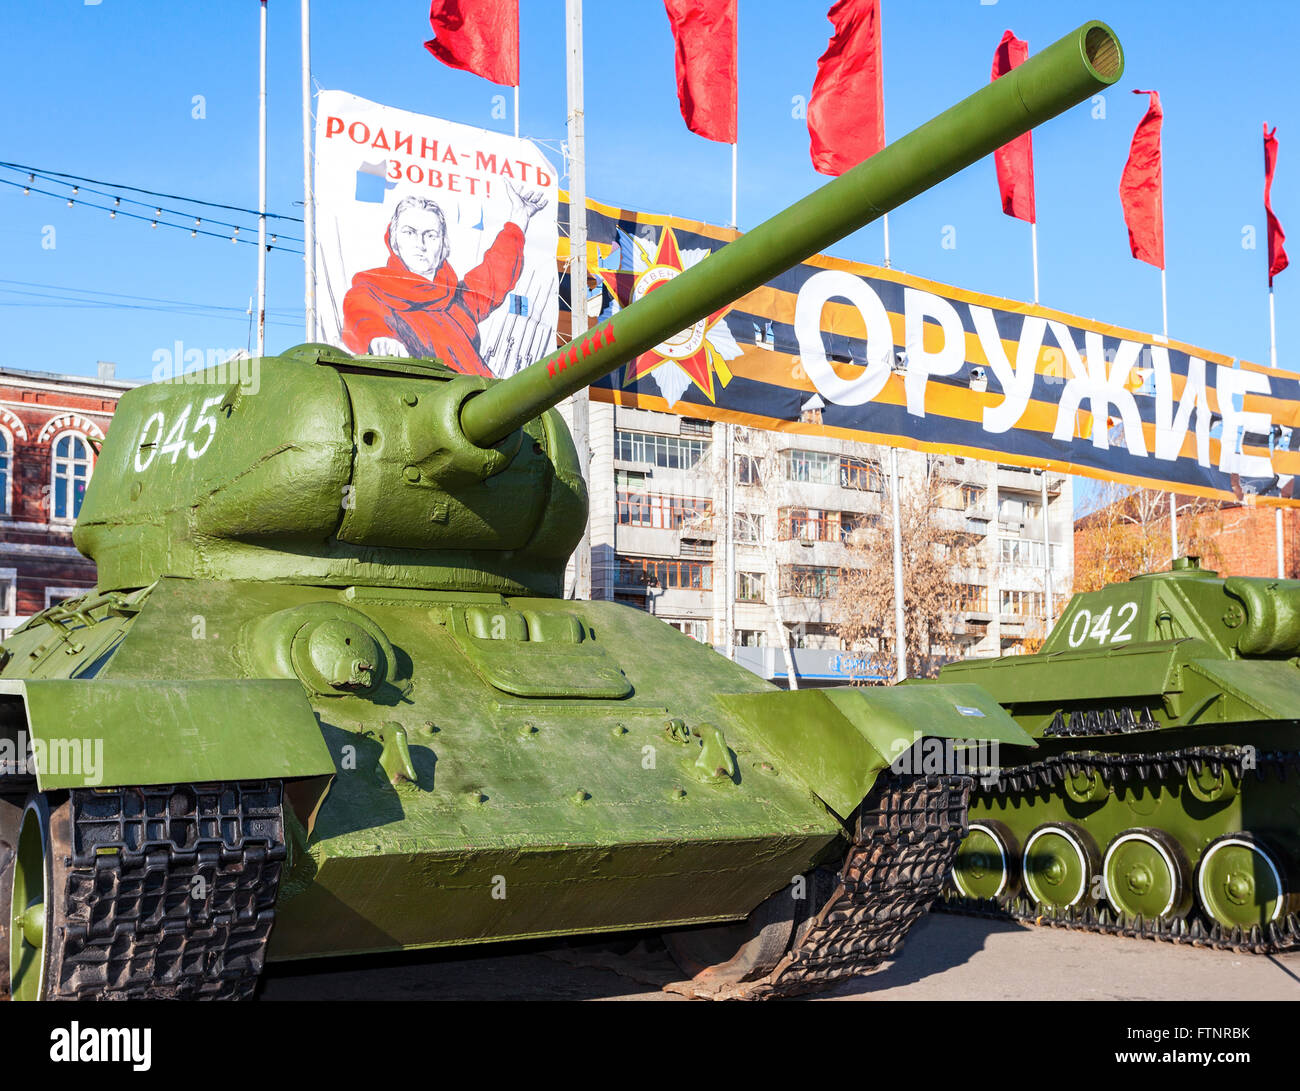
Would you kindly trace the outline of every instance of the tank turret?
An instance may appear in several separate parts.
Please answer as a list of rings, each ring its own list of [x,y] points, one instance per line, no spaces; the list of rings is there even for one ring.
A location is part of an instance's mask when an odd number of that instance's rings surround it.
[[[1120,47],[1107,27],[1093,22],[559,350],[503,381],[462,375],[434,361],[357,356],[316,344],[240,365],[240,383],[218,368],[133,390],[122,398],[75,530],[75,543],[99,564],[99,588],[27,619],[0,647],[0,998],[37,999],[249,997],[265,961],[659,929],[696,996],[785,996],[838,982],[889,959],[941,890],[960,840],[971,782],[964,763],[920,771],[904,760],[926,741],[965,754],[972,744],[1034,745],[1012,717],[975,686],[784,691],[643,611],[612,601],[559,600],[563,568],[588,515],[575,445],[554,407],[561,399],[1120,76]]]
[[[553,406],[583,387],[1116,80],[1123,67],[1118,41],[1103,23],[1089,23],[569,343],[502,382],[463,376],[432,362],[351,356],[340,350],[311,344],[254,363],[255,385],[230,383],[221,368],[134,390],[122,398],[74,533],[74,542],[99,565],[101,588],[143,587],[165,573],[211,579],[290,580],[557,595],[567,559],[580,537],[588,509],[573,442]]]

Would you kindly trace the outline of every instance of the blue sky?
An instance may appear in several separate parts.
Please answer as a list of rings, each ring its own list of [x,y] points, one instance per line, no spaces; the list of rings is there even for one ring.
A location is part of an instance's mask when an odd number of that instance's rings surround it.
[[[1159,272],[1130,258],[1117,192],[1119,175],[1146,100],[1129,89],[1158,88],[1164,104],[1165,208],[1171,337],[1266,364],[1268,339],[1262,196],[1261,122],[1278,125],[1281,150],[1273,206],[1300,246],[1300,90],[1281,55],[1271,61],[1262,47],[1300,41],[1300,7],[1248,2],[1061,0],[883,0],[887,133],[898,137],[986,81],[1001,32],[1010,27],[1036,51],[1089,17],[1108,20],[1123,41],[1128,68],[1099,121],[1086,104],[1035,133],[1042,302],[1070,312],[1140,329],[1160,328]],[[0,159],[248,207],[256,205],[257,1],[188,3],[160,0],[46,0],[5,6],[0,21],[6,97]],[[0,186],[0,365],[91,374],[97,360],[114,360],[124,377],[146,378],[159,347],[240,347],[249,339],[246,309],[256,286],[256,248],[165,230]],[[675,95],[672,40],[661,0],[587,0],[585,15],[588,192],[609,203],[721,223],[729,219],[729,148],[695,137],[682,123]],[[795,97],[807,95],[829,34],[828,0],[740,0],[740,222],[751,227],[825,180],[811,169],[805,121],[792,116]],[[493,97],[510,91],[440,65],[421,46],[429,34],[426,0],[314,0],[313,71],[317,85],[482,127],[509,130],[511,119],[493,120]],[[894,266],[926,277],[1014,299],[1031,295],[1028,226],[1000,213],[992,162],[988,159],[890,216]],[[269,209],[299,215],[302,196],[298,0],[270,0]],[[521,131],[556,149],[565,136],[563,0],[522,0]],[[278,251],[269,256],[267,349],[277,351],[302,340],[302,258]],[[1290,301],[1300,289],[1300,267],[1278,278],[1278,337],[1281,365],[1300,368],[1300,319]],[[839,256],[873,262],[881,258],[880,227],[871,226],[832,249]],[[114,292],[114,306],[72,307],[47,295]],[[1242,248],[1246,225],[1260,233],[1260,248]],[[940,245],[949,226],[956,229],[955,250]],[[193,118],[195,96],[202,96],[204,118]],[[55,247],[41,246],[53,226]]]

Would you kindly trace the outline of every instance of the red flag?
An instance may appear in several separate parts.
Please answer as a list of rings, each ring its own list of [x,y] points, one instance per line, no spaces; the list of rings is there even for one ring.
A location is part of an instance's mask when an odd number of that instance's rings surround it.
[[[835,29],[827,48],[818,61],[818,68],[807,110],[813,164],[818,173],[839,175],[885,147],[879,0],[836,0],[827,15]]]
[[[519,39],[518,0],[432,0],[429,19],[436,37],[426,42],[425,47],[439,60],[451,67],[470,71],[492,82],[510,86],[519,86]]]
[[[1265,174],[1264,204],[1266,213],[1268,233],[1268,268],[1269,286],[1272,287],[1274,277],[1290,264],[1284,248],[1285,235],[1278,220],[1271,207],[1271,187],[1277,159],[1278,145],[1276,134],[1276,127],[1270,132],[1265,122],[1264,129]]]
[[[676,46],[675,63],[678,94],[683,118],[691,131],[708,139],[726,143],[735,143],[737,139],[737,0],[664,0]]]
[[[1025,133],[995,151],[994,156],[1003,210],[1006,214],[1032,223],[1036,221],[1031,132]],[[1004,34],[995,52],[991,76],[992,80],[998,79],[1026,60],[1028,55],[1027,42],[1017,39],[1009,28]]]
[[[1151,96],[1149,108],[1136,130],[1131,143],[1130,153],[1121,178],[1119,192],[1129,233],[1131,251],[1134,257],[1160,268],[1165,269],[1164,247],[1161,148],[1160,143],[1163,114],[1158,91],[1133,91]]]

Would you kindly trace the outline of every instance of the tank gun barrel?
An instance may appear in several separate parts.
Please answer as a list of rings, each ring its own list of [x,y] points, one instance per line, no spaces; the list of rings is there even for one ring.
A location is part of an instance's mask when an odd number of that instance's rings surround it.
[[[623,309],[582,336],[465,402],[460,417],[465,437],[482,448],[496,444],[534,416],[781,273],[826,248],[1026,132],[1113,84],[1123,72],[1123,53],[1117,37],[1105,23],[1090,21],[955,105]]]

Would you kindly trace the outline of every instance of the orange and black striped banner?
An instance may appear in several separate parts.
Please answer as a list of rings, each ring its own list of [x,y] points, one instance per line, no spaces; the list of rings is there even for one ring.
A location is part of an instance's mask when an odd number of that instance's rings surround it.
[[[796,433],[810,433],[1061,471],[1194,495],[1298,506],[1292,479],[1300,470],[1300,376],[1032,304],[993,297],[886,269],[818,254],[740,299],[732,307],[638,358],[593,387],[592,398],[613,403]],[[588,201],[588,273],[604,286],[603,314],[628,303],[657,279],[693,264],[737,235],[732,229],[677,218],[630,211]],[[560,261],[568,258],[568,238],[560,237]]]

